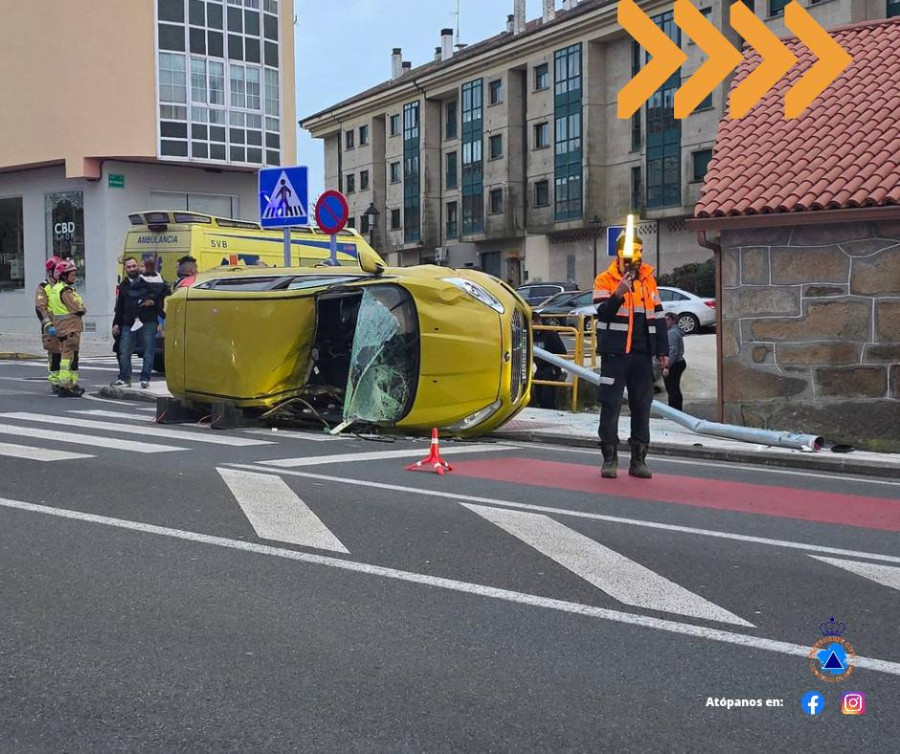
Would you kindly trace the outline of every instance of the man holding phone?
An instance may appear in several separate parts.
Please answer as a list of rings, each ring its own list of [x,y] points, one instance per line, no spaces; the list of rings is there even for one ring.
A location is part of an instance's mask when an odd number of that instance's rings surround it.
[[[650,410],[653,399],[653,357],[658,357],[664,370],[668,367],[668,337],[653,267],[642,262],[642,243],[635,233],[630,244],[627,240],[627,234],[623,232],[617,240],[617,257],[604,272],[597,275],[594,284],[594,302],[597,306],[597,351],[601,358],[601,384],[599,390],[601,412],[598,432],[603,456],[602,478],[615,478],[617,474],[618,425],[623,393],[627,387],[631,422],[631,456],[629,475],[641,478],[651,478],[652,474],[645,462],[650,440],[649,433]]]

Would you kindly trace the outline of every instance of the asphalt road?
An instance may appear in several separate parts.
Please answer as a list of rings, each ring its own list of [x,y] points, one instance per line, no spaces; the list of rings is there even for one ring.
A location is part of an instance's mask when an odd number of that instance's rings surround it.
[[[214,431],[205,426],[153,425],[153,405],[51,397],[35,364],[0,362],[0,752],[561,751],[896,751],[900,724],[900,483],[654,457],[654,480],[600,480],[598,453],[564,448],[491,443],[444,443],[443,452],[456,468],[446,476],[404,468],[428,453],[427,440],[327,439],[317,432]],[[833,682],[819,680],[808,655],[833,615],[857,654],[849,678]],[[89,390],[116,377],[109,360],[87,360],[80,371]],[[865,692],[865,715],[842,715],[841,694]],[[801,696],[817,691],[825,707],[816,718],[802,713]]]

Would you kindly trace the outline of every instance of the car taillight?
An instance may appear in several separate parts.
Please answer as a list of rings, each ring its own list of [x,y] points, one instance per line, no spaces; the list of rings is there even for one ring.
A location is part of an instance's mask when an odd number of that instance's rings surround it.
[[[713,300],[706,300],[708,301],[704,301],[704,302],[707,307],[715,309],[716,307],[716,302]]]

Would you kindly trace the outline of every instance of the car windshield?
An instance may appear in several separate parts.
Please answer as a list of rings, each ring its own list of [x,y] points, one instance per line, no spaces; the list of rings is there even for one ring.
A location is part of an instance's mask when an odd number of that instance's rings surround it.
[[[351,354],[349,375],[343,412],[345,420],[358,420],[374,422],[395,422],[401,420],[411,410],[416,391],[419,366],[419,331],[416,311],[410,294],[403,288],[391,284],[365,287],[359,310]]]

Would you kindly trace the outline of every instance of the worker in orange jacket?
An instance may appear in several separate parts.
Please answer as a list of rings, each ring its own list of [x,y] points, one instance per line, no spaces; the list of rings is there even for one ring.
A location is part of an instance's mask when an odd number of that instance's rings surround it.
[[[631,422],[631,458],[629,474],[641,478],[651,478],[652,474],[645,461],[650,442],[649,429],[650,410],[653,399],[653,357],[658,357],[665,369],[668,359],[667,331],[653,267],[642,262],[642,243],[635,233],[631,254],[627,254],[625,232],[617,240],[617,257],[604,272],[597,275],[594,284],[593,300],[597,307],[597,351],[601,358],[601,381],[599,392],[601,407],[599,430],[603,460],[601,477],[615,478],[617,474],[618,425],[623,393],[627,387]]]

